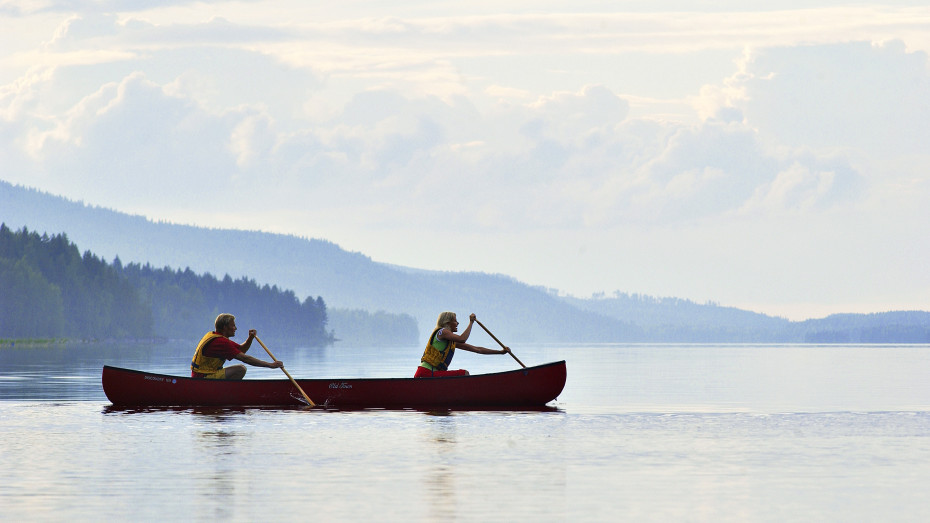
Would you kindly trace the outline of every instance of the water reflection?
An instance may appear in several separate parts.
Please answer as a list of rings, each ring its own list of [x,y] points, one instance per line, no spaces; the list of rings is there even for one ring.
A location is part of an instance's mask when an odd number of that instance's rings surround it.
[[[219,421],[232,421],[235,416],[241,415],[247,413],[251,410],[300,410],[299,407],[286,406],[276,407],[188,407],[156,406],[144,407],[118,406],[110,404],[103,407],[101,411],[105,414],[120,415],[127,415],[151,413],[169,413],[201,415],[219,419]]]
[[[236,455],[236,447],[241,438],[241,434],[233,430],[225,430],[217,428],[212,430],[201,430],[196,433],[196,441],[200,450],[207,453],[211,456],[224,455]]]
[[[242,458],[247,454],[251,439],[251,433],[241,423],[243,416],[247,416],[247,410],[238,408],[195,408],[188,411],[194,418],[193,446],[196,463],[192,464],[195,472],[193,499],[204,500],[204,507],[215,507],[211,516],[226,519],[235,516],[236,499],[241,495],[246,495],[248,478],[242,467]]]
[[[432,411],[424,413],[429,417],[427,424],[426,443],[425,447],[429,450],[430,465],[426,469],[426,485],[428,504],[428,513],[430,521],[438,521],[448,516],[450,510],[457,506],[456,491],[454,468],[451,462],[457,449],[456,418],[448,411]]]
[[[156,424],[171,432],[183,431],[170,437],[176,443],[170,455],[160,458],[174,462],[186,479],[190,495],[186,498],[198,516],[210,519],[233,519],[236,515],[237,499],[247,494],[250,479],[247,464],[253,437],[252,426],[243,423],[250,414],[250,409],[241,407],[231,408],[150,407],[142,408],[107,406],[101,409],[105,417],[130,417],[133,424]],[[188,432],[189,436],[185,437],[183,432]]]

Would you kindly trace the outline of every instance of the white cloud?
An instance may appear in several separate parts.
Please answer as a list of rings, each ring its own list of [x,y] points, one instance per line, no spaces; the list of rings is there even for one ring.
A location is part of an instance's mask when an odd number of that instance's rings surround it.
[[[809,211],[824,207],[838,199],[838,195],[848,194],[848,190],[840,186],[843,181],[853,186],[854,181],[838,180],[843,174],[850,174],[849,178],[854,178],[854,174],[849,172],[848,168],[839,173],[835,170],[814,170],[811,166],[795,162],[777,173],[772,181],[759,187],[752,199],[748,200],[741,211],[745,212],[766,211],[770,212],[783,210],[801,212]]]
[[[744,99],[734,101],[744,112],[748,122],[781,144],[822,149],[841,149],[872,156],[930,152],[930,63],[925,52],[908,52],[901,41],[875,45],[866,42],[764,49],[752,54],[738,78],[733,81],[744,92]]]
[[[753,129],[742,123],[712,119],[698,126],[656,125],[626,120],[630,104],[603,86],[588,86],[575,93],[558,92],[523,105],[506,104],[503,113],[481,115],[465,99],[453,104],[434,97],[410,97],[387,90],[359,92],[332,121],[305,122],[299,132],[285,132],[281,125],[297,125],[268,114],[259,103],[218,112],[209,111],[193,99],[209,98],[210,89],[191,87],[188,75],[162,88],[137,72],[84,98],[39,139],[33,139],[50,158],[75,157],[87,172],[100,171],[100,177],[117,170],[120,183],[101,183],[89,194],[110,203],[136,201],[124,194],[134,176],[150,176],[176,184],[192,195],[225,180],[235,180],[230,196],[261,195],[294,203],[306,199],[306,189],[334,191],[340,198],[320,192],[309,198],[322,207],[350,206],[368,221],[403,227],[409,213],[398,213],[380,204],[388,197],[402,207],[442,212],[444,200],[428,198],[458,184],[472,187],[456,198],[479,211],[479,225],[509,229],[587,224],[591,226],[627,222],[657,224],[707,218],[762,204],[771,212],[776,201],[793,208],[796,204],[781,198],[759,196],[769,187],[784,187],[774,180],[793,164],[818,173],[815,156],[780,158],[761,146]],[[72,176],[71,162],[46,162],[46,173],[63,179]],[[807,196],[806,208],[833,196],[832,185]],[[461,143],[483,144],[465,157],[458,156]],[[465,213],[455,218],[465,227],[472,219]],[[842,174],[856,176],[848,167]],[[172,198],[181,206],[187,200]]]
[[[166,95],[160,87],[145,79],[142,74],[132,74],[118,83],[107,84],[82,100],[65,114],[58,116],[54,129],[39,131],[31,141],[36,149],[30,151],[35,159],[34,171],[49,187],[75,197],[114,206],[119,203],[135,208],[160,202],[170,207],[196,204],[198,198],[217,189],[235,172],[228,148],[230,134],[223,120],[207,114],[188,101]]]
[[[36,15],[23,3],[21,18],[43,24],[46,43],[0,55],[0,78],[14,78],[0,88],[0,178],[94,203],[159,218],[323,236],[386,261],[442,268],[498,271],[568,290],[623,290],[727,301],[759,302],[762,289],[748,266],[787,269],[772,300],[802,302],[812,285],[848,300],[844,284],[876,267],[858,246],[887,246],[888,234],[924,258],[930,250],[918,227],[888,224],[926,222],[930,81],[927,58],[930,8],[840,7],[779,11],[714,9],[684,13],[644,4],[622,13],[606,2],[575,13],[515,6],[507,15],[491,3],[431,7],[429,15],[374,6],[371,15],[324,13],[309,3],[180,3],[129,11],[102,4],[78,15]],[[442,262],[409,255],[432,238],[453,230],[477,253]],[[884,284],[910,297],[911,288],[888,276],[869,285],[877,297]],[[527,258],[554,259],[560,245],[572,245],[572,255],[551,264],[526,263]],[[488,246],[508,243],[509,257],[489,256]],[[819,235],[853,222],[831,244]],[[215,210],[201,206],[208,194],[224,202]],[[249,213],[227,210],[225,204],[251,203]],[[683,248],[697,261],[694,267],[674,254]],[[0,29],[13,26],[10,15],[0,15]],[[888,248],[868,253],[889,262]],[[839,279],[835,266],[851,263]],[[785,252],[804,247],[789,261]]]
[[[117,23],[118,17],[114,14],[107,13],[103,14],[88,13],[81,16],[73,15],[60,24],[52,38],[44,48],[59,52],[83,48],[88,42],[115,36],[120,32]]]
[[[795,212],[799,208],[814,210],[845,202],[856,196],[859,174],[840,158],[833,159],[821,158],[809,153],[774,151],[761,143],[755,130],[741,123],[710,120],[699,126],[677,128],[666,137],[663,132],[654,137],[664,147],[641,163],[619,171],[604,184],[603,191],[596,191],[599,205],[609,207],[598,210],[603,223],[635,222],[643,225],[681,223],[749,212],[766,212],[776,216],[783,212]],[[796,175],[802,171],[822,181],[812,190],[801,190],[801,182]],[[795,188],[793,192],[786,192],[789,185]]]

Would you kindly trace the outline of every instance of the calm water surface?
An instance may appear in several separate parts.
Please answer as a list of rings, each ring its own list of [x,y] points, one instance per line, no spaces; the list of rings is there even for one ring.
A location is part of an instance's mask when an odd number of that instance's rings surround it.
[[[247,521],[319,520],[606,521],[927,521],[930,513],[930,346],[740,346],[610,345],[513,347],[527,365],[565,359],[568,367],[567,387],[549,412],[326,411],[302,409],[123,409],[111,407],[99,387],[102,364],[184,375],[192,348],[173,344],[137,348],[107,344],[78,344],[45,348],[0,348],[0,520],[232,520]],[[305,378],[411,376],[420,351],[416,347],[313,350],[271,346],[293,376]],[[475,373],[511,369],[517,365],[510,357],[463,354],[455,362]],[[276,378],[275,370],[251,368],[247,378]]]

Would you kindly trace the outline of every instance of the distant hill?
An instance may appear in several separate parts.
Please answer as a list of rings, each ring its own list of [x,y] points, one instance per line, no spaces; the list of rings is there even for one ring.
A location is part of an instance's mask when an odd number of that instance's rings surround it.
[[[32,230],[66,234],[73,243],[110,261],[118,256],[123,263],[149,263],[155,267],[190,268],[193,272],[252,279],[294,291],[298,297],[321,296],[329,308],[368,311],[371,317],[381,311],[412,316],[417,322],[421,337],[432,328],[439,311],[474,312],[501,340],[513,345],[535,342],[740,341],[804,342],[814,333],[843,337],[836,329],[846,333],[850,341],[862,334],[854,319],[830,329],[818,320],[795,322],[713,304],[700,305],[685,300],[617,295],[610,298],[588,299],[567,298],[499,274],[427,271],[379,263],[360,253],[347,251],[332,242],[264,232],[204,228],[158,222],[70,200],[0,181],[0,220],[13,229],[25,226]],[[888,337],[907,330],[909,339],[930,333],[927,313],[915,313],[902,319],[912,322],[899,327],[883,326]],[[851,315],[869,323],[869,315]]]
[[[616,293],[610,297],[601,296],[588,299],[562,298],[574,306],[609,317],[630,322],[642,328],[645,339],[656,342],[686,341],[700,343],[741,342],[775,343],[930,343],[930,311],[897,311],[866,314],[836,314],[820,319],[811,319],[799,322],[710,303],[701,305],[688,300]]]
[[[805,342],[814,343],[930,343],[930,312],[922,311],[893,311],[888,312],[865,314],[834,314],[822,319],[806,320],[791,327],[797,332],[802,333]]]
[[[711,303],[701,304],[678,298],[663,298],[634,294],[615,293],[612,297],[601,296],[585,299],[567,297],[562,299],[575,307],[609,317],[631,322],[642,328],[644,337],[652,341],[676,341],[684,339],[694,342],[776,342],[797,341],[797,333],[791,331],[792,324],[789,320]]]
[[[320,295],[331,309],[339,308],[406,313],[416,318],[421,333],[430,329],[441,310],[452,310],[464,314],[475,311],[499,338],[524,342],[559,341],[633,341],[641,338],[640,331],[631,325],[576,308],[541,289],[533,288],[504,275],[420,271],[375,262],[363,254],[345,251],[331,242],[263,232],[205,228],[154,222],[140,216],[129,215],[0,182],[0,219],[13,229],[26,226],[31,230],[66,233],[72,242],[106,259],[120,258],[123,263],[148,263],[157,267],[190,268],[196,273],[208,272],[217,276],[246,277],[294,291],[300,297]]]

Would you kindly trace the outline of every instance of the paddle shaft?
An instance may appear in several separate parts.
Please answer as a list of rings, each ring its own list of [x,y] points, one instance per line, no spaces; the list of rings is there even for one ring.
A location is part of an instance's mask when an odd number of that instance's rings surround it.
[[[503,349],[507,347],[492,333],[478,320],[474,320],[487,332],[487,334],[491,336]],[[527,366],[521,362],[510,350],[509,353],[524,369]]]
[[[282,365],[281,369],[298,390],[307,402],[311,407],[316,406],[316,405],[309,397],[295,380],[291,376]],[[274,361],[278,361],[275,357],[263,342],[256,336],[255,338],[268,354],[272,359]]]

